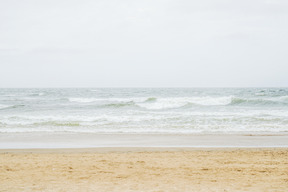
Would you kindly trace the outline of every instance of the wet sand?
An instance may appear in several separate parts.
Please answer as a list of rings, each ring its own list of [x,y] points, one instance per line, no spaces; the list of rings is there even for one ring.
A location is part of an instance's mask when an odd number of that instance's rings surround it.
[[[110,134],[88,133],[57,133],[37,132],[31,133],[0,133],[0,149],[8,149],[51,148],[81,148],[118,147],[164,147],[168,148],[175,147],[184,148],[182,147],[197,148],[264,148],[283,147],[288,148],[288,133],[274,134],[257,133],[253,134],[249,133],[245,134],[244,133],[240,134],[129,134],[125,133],[121,134]]]
[[[157,148],[98,148],[76,149],[4,149],[0,150],[0,191],[95,191],[99,192],[113,191],[117,192],[126,191],[173,191],[177,192],[192,191],[287,191],[288,187],[288,148],[271,148],[267,149],[237,148],[216,148],[212,149],[204,148]]]

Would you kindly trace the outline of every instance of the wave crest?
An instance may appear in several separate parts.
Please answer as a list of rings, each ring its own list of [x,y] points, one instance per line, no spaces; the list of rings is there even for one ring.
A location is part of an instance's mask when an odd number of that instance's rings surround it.
[[[132,101],[128,102],[118,103],[114,103],[103,105],[105,107],[109,107],[110,109],[110,107],[114,108],[127,107],[132,106],[136,106],[134,102]]]
[[[82,125],[78,122],[67,122],[51,121],[46,121],[44,122],[40,122],[34,123],[31,125],[38,126],[49,126],[64,127],[77,127]]]
[[[283,105],[287,105],[288,103],[284,101],[286,100],[285,99],[277,98],[270,98],[262,99],[244,98],[240,98],[234,97],[236,98],[232,98],[230,105],[241,105],[262,106],[268,106]]]
[[[146,98],[142,97],[136,98],[69,98],[69,102],[84,103],[90,103],[97,106],[102,107],[109,107],[109,108],[113,107],[117,108],[124,107],[139,107],[150,110],[170,109],[185,108],[193,107],[198,106],[232,106],[236,105],[259,106],[273,106],[288,105],[288,96],[277,97],[273,97],[263,98],[265,97],[258,98],[254,98],[231,96],[215,97],[205,96],[200,97],[166,97],[168,98],[162,97],[150,97]]]
[[[156,102],[157,100],[157,98],[153,97],[151,97],[147,99],[143,102]]]
[[[0,105],[0,110],[11,109],[22,107],[26,106],[24,105]]]

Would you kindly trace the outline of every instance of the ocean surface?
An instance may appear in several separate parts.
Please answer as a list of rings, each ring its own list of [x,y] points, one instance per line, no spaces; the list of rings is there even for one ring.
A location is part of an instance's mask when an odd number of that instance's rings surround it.
[[[175,134],[190,133],[188,134],[199,133],[219,133],[223,134],[238,133],[281,133],[288,132],[288,88],[132,88],[84,88],[78,89],[74,88],[68,89],[0,89],[0,133],[51,132],[111,133],[171,133]]]

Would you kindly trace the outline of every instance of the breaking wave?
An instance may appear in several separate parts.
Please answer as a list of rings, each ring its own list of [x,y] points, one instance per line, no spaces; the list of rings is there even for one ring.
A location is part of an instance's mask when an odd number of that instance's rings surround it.
[[[98,89],[90,88],[87,89],[2,89],[0,93],[0,132],[10,132],[17,131],[21,132],[36,131],[47,131],[102,132],[106,133],[111,132],[174,132],[178,133],[183,132],[232,132],[237,130],[242,131],[253,131],[288,132],[288,89],[263,89],[190,89]]]
[[[70,98],[67,100],[71,102],[82,103],[95,103],[99,106],[103,108],[107,107],[111,108],[116,107],[114,108],[127,107],[138,107],[146,109],[156,110],[165,109],[169,109],[186,108],[198,106],[235,106],[239,105],[246,106],[282,106],[288,105],[288,96],[264,98],[263,97],[259,98],[244,98],[232,96],[220,97],[212,97],[206,96],[204,97],[183,97],[165,98],[161,97],[137,98]]]
[[[147,99],[146,98],[145,102],[156,102],[157,100],[157,98],[153,97],[151,97]]]

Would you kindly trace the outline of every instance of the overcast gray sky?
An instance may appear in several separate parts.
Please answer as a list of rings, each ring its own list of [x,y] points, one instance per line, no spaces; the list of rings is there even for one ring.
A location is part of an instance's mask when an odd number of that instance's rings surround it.
[[[229,87],[288,86],[288,0],[282,0],[112,0],[0,0],[0,87]]]

